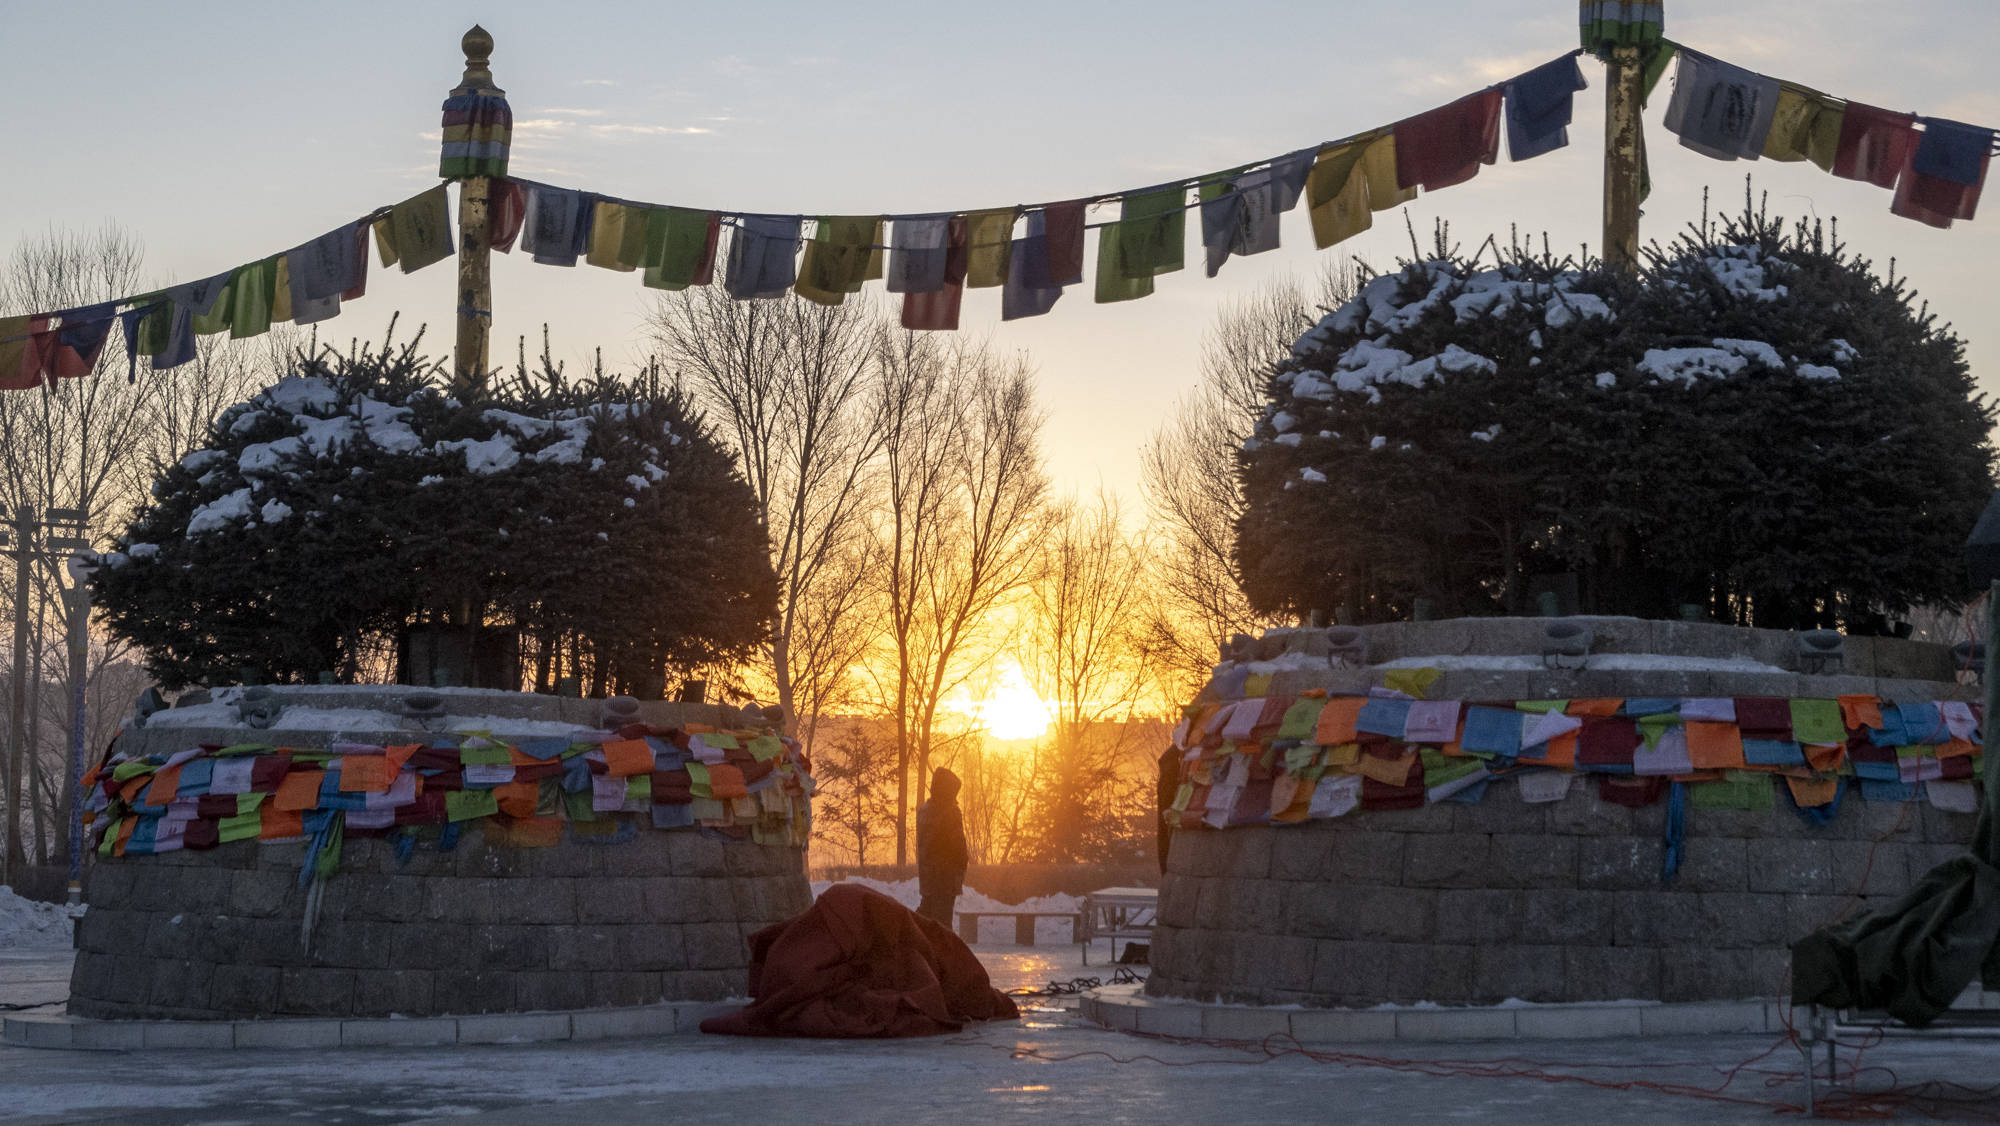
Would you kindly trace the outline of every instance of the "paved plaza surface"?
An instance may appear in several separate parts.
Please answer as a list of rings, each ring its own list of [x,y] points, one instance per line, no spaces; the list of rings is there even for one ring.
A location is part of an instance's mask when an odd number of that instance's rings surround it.
[[[1769,1122],[1806,1098],[1798,1052],[1763,1036],[1610,1040],[1358,1045],[1272,1056],[1284,1047],[1170,1042],[1083,1026],[1063,998],[1030,998],[1021,1021],[974,1025],[962,1035],[902,1041],[747,1040],[693,1035],[582,1043],[279,1052],[255,1051],[70,1052],[0,1046],[0,1121],[12,1123],[379,1123],[478,1120],[498,1124],[717,1122],[835,1123],[858,1122],[1090,1121],[1106,1123],[1505,1122],[1620,1124]],[[1866,1087],[2000,1083],[2000,1041],[1902,1041],[1877,1043],[1861,1055]],[[977,948],[1001,988],[1030,987],[1087,974],[1108,978],[1109,966],[1080,964],[1074,947],[1039,950],[983,945]],[[0,1000],[19,1005],[60,998],[68,954],[0,955]],[[1935,1085],[1930,1092],[1963,1101],[1929,1108],[1949,1120],[2000,1121],[2000,1096]],[[1906,1099],[1879,1104],[1900,1117],[1923,1117]],[[1844,1078],[1856,1053],[1839,1053]]]

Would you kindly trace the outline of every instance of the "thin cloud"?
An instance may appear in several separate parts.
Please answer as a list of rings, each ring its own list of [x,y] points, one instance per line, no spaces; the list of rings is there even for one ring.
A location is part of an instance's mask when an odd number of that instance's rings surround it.
[[[606,111],[601,109],[550,107],[542,110],[543,113],[562,117],[602,117]]]
[[[598,79],[586,79],[578,80],[577,84],[585,86],[613,87],[619,85],[615,80],[596,78]]]
[[[594,133],[603,135],[616,134],[641,135],[698,135],[711,134],[713,130],[701,126],[672,127],[660,125],[617,123],[590,124],[589,129]]]

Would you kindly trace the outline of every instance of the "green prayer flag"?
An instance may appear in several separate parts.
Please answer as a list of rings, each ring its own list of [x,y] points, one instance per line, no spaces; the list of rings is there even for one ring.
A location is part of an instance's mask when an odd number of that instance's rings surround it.
[[[1445,755],[1440,749],[1424,746],[1419,749],[1424,771],[1424,783],[1427,789],[1457,780],[1482,769],[1484,764],[1480,760],[1460,758]]]
[[[121,763],[113,767],[111,778],[113,782],[122,782],[138,775],[154,772],[160,768],[154,764],[140,760]]]
[[[508,746],[469,739],[459,750],[461,765],[507,765],[512,762],[511,751]]]
[[[707,820],[719,820],[725,817],[727,808],[723,802],[709,798],[696,798],[691,805],[691,810],[693,818],[698,821]]]
[[[568,820],[579,823],[588,823],[596,820],[596,813],[593,807],[593,794],[590,789],[564,793],[562,798]]]
[[[1680,722],[1679,716],[1671,713],[1658,713],[1637,718],[1637,728],[1646,748],[1653,751],[1668,728]]]
[[[650,803],[652,795],[651,780],[651,774],[639,774],[628,778],[626,789],[626,798],[627,802]]]
[[[446,795],[448,821],[456,822],[494,815],[499,812],[497,797],[491,789],[447,791]],[[583,796],[588,799],[587,791]]]
[[[1566,700],[1522,700],[1516,702],[1516,710],[1526,712],[1546,714],[1562,713],[1570,702]]]
[[[228,296],[232,304],[230,315],[231,339],[242,339],[261,335],[269,331],[276,290],[277,261],[276,257],[238,267],[230,280]]]
[[[1794,737],[1798,742],[1817,744],[1845,744],[1847,737],[1844,719],[1837,700],[1829,699],[1791,699],[1790,704]]]
[[[263,801],[267,795],[261,792],[251,792],[236,795],[237,801],[237,812],[238,816],[257,814]]]
[[[735,736],[726,732],[705,733],[700,736],[708,746],[718,749],[737,749],[741,745]]]
[[[1097,261],[1094,299],[1096,303],[1111,303],[1141,298],[1151,295],[1154,290],[1152,274],[1136,277],[1126,277],[1122,275],[1119,226],[1110,224],[1099,229],[1099,252]]]
[[[713,798],[712,779],[706,764],[689,761],[685,767],[691,778],[690,789],[695,798]]]
[[[96,852],[100,858],[110,858],[113,854],[123,818],[114,816],[108,819],[99,845]]]
[[[757,736],[749,741],[748,748],[753,758],[759,762],[769,761],[780,756],[784,749],[781,739],[774,735]]]
[[[1185,187],[1179,184],[1151,191],[1128,194],[1123,200],[1120,219],[1116,227],[1119,231],[1120,275],[1127,278],[1159,275],[1184,268],[1184,259],[1187,193]]]
[[[314,869],[316,877],[322,880],[329,878],[337,868],[344,848],[344,827],[345,815],[343,811],[335,815],[330,821],[325,839],[315,859]]]
[[[1319,715],[1326,705],[1325,698],[1301,697],[1288,707],[1274,739],[1312,739]]]
[[[163,293],[154,293],[135,299],[136,304],[142,305],[161,300],[160,306],[146,315],[139,322],[137,347],[140,354],[154,357],[166,351],[170,343],[174,311],[174,307],[171,302],[162,301]]]
[[[712,213],[672,207],[651,210],[647,216],[645,248],[641,263],[645,268],[643,283],[646,287],[673,291],[683,289],[692,284],[708,246]]]
[[[222,818],[218,826],[220,842],[224,843],[257,838],[261,832],[261,816],[253,810],[249,813]]]
[[[1322,754],[1323,748],[1312,743],[1303,743],[1285,750],[1285,768],[1294,774],[1314,764]]]
[[[228,330],[233,309],[233,288],[236,277],[232,274],[230,281],[226,282],[207,313],[192,315],[191,326],[197,335],[210,335]]]

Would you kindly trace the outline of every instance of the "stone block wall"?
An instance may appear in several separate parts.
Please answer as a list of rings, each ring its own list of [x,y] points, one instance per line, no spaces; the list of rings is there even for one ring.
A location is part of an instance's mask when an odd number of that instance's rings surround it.
[[[1633,809],[1600,800],[1593,778],[1579,777],[1560,803],[1524,804],[1514,786],[1492,786],[1479,804],[1440,803],[1409,811],[1359,812],[1295,825],[1176,831],[1161,891],[1147,993],[1208,1001],[1350,1007],[1384,1003],[1492,1004],[1510,998],[1539,1002],[1620,1000],[1699,1001],[1782,995],[1789,990],[1788,945],[1826,922],[1893,900],[1934,865],[1963,851],[1975,819],[1916,804],[1869,803],[1849,798],[1830,825],[1815,827],[1794,813],[1688,809],[1684,859],[1673,883],[1660,884],[1665,805]]]
[[[475,828],[449,853],[424,843],[402,864],[384,839],[348,839],[338,872],[324,883],[316,913],[298,882],[304,844],[241,842],[202,852],[183,851],[97,862],[86,873],[85,896],[90,906],[79,931],[69,1011],[80,1016],[213,1019],[277,1016],[453,1015],[635,1005],[664,1000],[715,1000],[747,994],[748,935],[810,906],[802,849],[716,840],[692,831],[640,831],[631,842],[529,849],[487,846]]]

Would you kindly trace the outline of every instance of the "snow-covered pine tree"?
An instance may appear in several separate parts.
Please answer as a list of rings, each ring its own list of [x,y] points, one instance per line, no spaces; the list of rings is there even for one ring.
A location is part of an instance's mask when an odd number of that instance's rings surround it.
[[[144,650],[148,669],[165,686],[234,682],[244,666],[279,681],[306,680],[322,669],[352,674],[364,655],[419,621],[442,621],[469,608],[486,623],[518,625],[536,645],[559,639],[610,687],[745,656],[763,636],[776,589],[752,499],[729,457],[678,393],[650,379],[519,377],[475,403],[461,404],[443,392],[440,366],[421,357],[414,343],[300,357],[293,374],[220,415],[204,446],[163,471],[95,580],[95,596],[111,627]]]
[[[1249,504],[1239,523],[1238,562],[1248,596],[1265,613],[1342,612],[1356,622],[1403,617],[1424,597],[1443,615],[1533,612],[1532,590],[1556,576],[1573,576],[1583,611],[1671,617],[1685,603],[1745,625],[1870,627],[1883,614],[1960,595],[1961,543],[1992,490],[1992,406],[1976,391],[1958,338],[1920,306],[1904,280],[1881,275],[1815,224],[1792,225],[1747,206],[1740,217],[1696,226],[1669,246],[1654,248],[1639,279],[1516,249],[1489,266],[1446,252],[1374,279],[1304,336],[1271,381],[1269,409],[1239,460]]]

